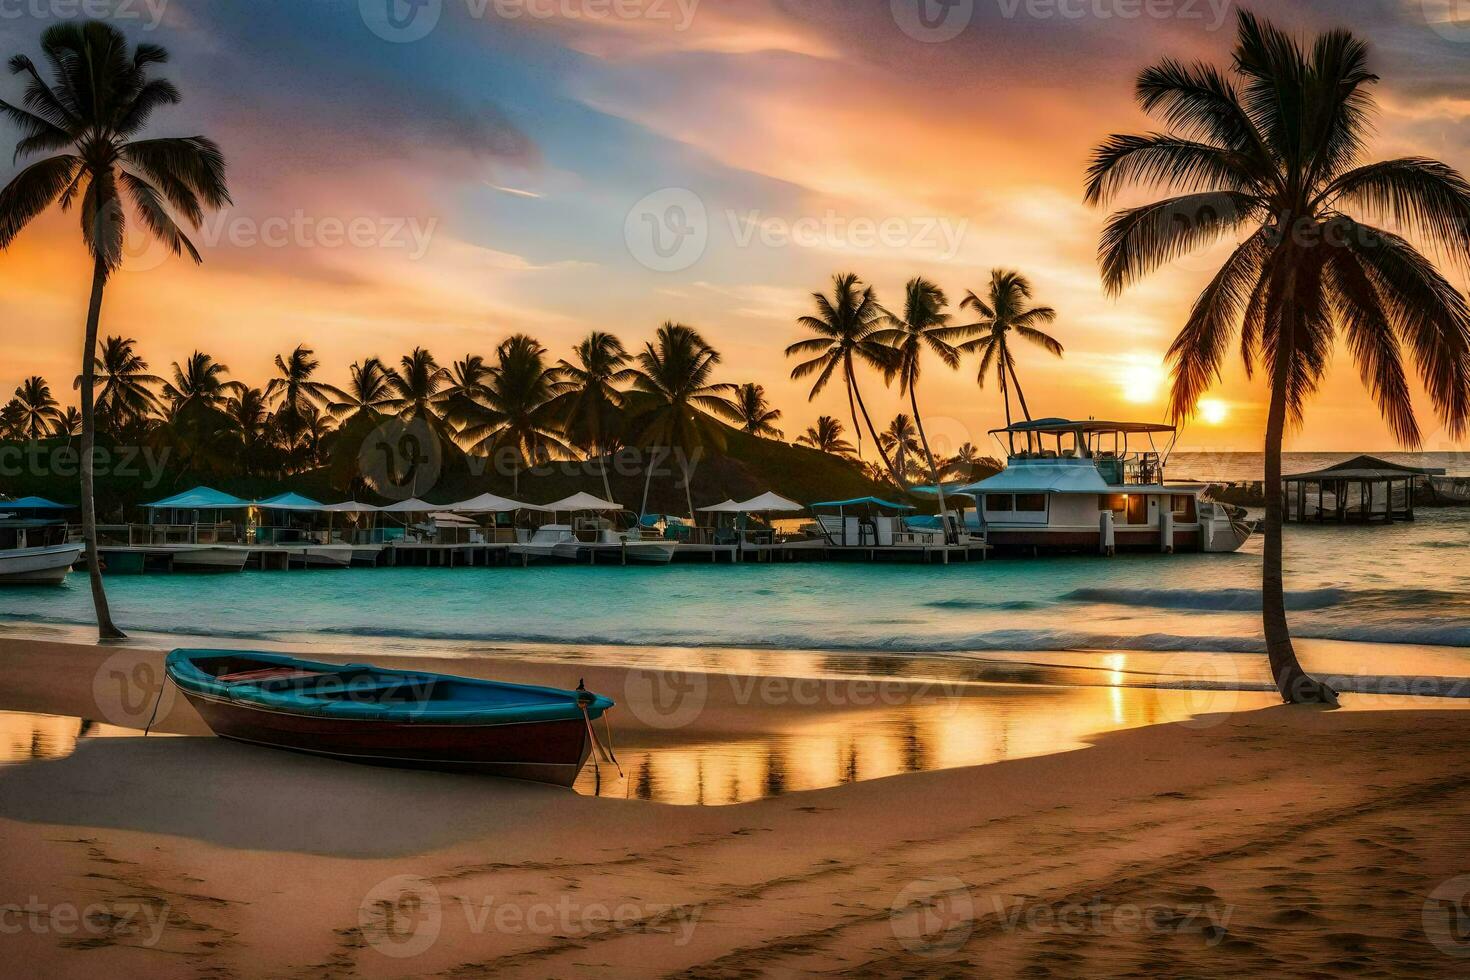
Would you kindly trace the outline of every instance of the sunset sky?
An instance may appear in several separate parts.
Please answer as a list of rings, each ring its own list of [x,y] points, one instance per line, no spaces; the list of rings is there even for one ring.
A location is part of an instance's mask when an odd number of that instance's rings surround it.
[[[810,404],[781,350],[801,335],[793,322],[835,272],[854,270],[897,306],[904,281],[921,273],[946,288],[954,304],[999,266],[1022,270],[1060,315],[1054,331],[1068,350],[1060,361],[1033,347],[1018,351],[1029,403],[1039,414],[1153,419],[1164,415],[1163,351],[1229,244],[1182,259],[1114,301],[1101,291],[1094,253],[1104,214],[1082,203],[1083,173],[1090,148],[1109,133],[1155,129],[1131,101],[1135,72],[1166,54],[1226,62],[1235,14],[1222,0],[954,0],[948,20],[926,27],[911,0],[425,0],[129,1],[115,22],[134,40],[164,44],[185,103],[156,114],[153,135],[209,134],[224,147],[235,204],[194,237],[206,259],[200,268],[137,242],[108,290],[102,332],[134,337],[158,374],[199,347],[227,363],[237,379],[264,385],[273,356],[303,342],[317,350],[325,381],[344,382],[348,363],[374,353],[392,361],[419,344],[447,363],[524,330],[560,356],[589,329],[611,330],[633,347],[669,318],[695,326],[725,355],[721,380],[764,383],[792,439],[820,413],[847,414],[839,389]],[[1428,154],[1470,171],[1470,20],[1452,22],[1450,0],[1317,0],[1256,7],[1296,31],[1346,25],[1373,42],[1381,110],[1372,155]],[[0,259],[0,392],[39,372],[69,401],[77,368],[89,270],[72,213],[36,221]],[[1343,356],[1289,449],[1386,449],[1393,445],[1348,360]],[[919,390],[932,436],[948,449],[968,440],[993,450],[983,433],[1002,421],[998,391],[976,389],[973,358],[954,373],[931,364]],[[1183,448],[1258,449],[1265,388],[1246,381],[1233,358],[1211,423],[1197,419],[1180,438]],[[74,4],[27,0],[0,4],[0,51],[35,55],[40,32]],[[866,390],[883,420],[905,407],[873,377]],[[1421,400],[1428,449],[1458,448],[1444,438]],[[18,102],[21,81],[3,75],[0,94]]]

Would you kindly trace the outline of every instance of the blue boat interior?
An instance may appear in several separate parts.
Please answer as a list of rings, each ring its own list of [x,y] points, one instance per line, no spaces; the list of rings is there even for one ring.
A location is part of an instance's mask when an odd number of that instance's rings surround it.
[[[307,661],[284,655],[251,651],[181,650],[171,652],[165,664],[169,677],[185,691],[252,705],[261,709],[388,721],[492,724],[580,719],[585,708],[588,718],[597,718],[614,704],[610,699],[584,691],[514,684],[423,672],[399,671],[362,664],[339,665]]]

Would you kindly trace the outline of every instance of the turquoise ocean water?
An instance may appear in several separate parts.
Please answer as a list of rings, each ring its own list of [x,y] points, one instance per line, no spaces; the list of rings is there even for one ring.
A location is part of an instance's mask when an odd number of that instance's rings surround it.
[[[434,569],[389,569],[120,577],[107,580],[115,614],[126,628],[242,640],[332,640],[346,647],[376,637],[468,644],[519,643],[570,645],[721,647],[940,654],[1011,650],[1096,650],[1253,652],[1262,649],[1258,619],[1259,539],[1252,539],[1239,554],[1005,559],[950,566],[840,564]],[[1297,635],[1312,638],[1470,647],[1470,510],[1421,510],[1419,521],[1387,527],[1289,528],[1287,578],[1293,627]],[[65,587],[0,589],[0,620],[86,625],[92,617],[85,576],[74,575]]]

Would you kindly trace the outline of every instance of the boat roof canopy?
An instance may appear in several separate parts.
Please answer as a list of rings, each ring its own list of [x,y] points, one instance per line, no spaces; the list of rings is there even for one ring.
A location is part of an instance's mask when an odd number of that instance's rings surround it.
[[[917,509],[910,505],[892,502],[870,496],[837,501],[814,503],[810,506],[814,509],[820,507],[841,507],[867,505],[895,510],[912,510]]]
[[[206,486],[199,486],[188,491],[154,502],[141,505],[150,509],[242,509],[252,507],[252,502]]]
[[[1070,420],[1059,418],[1047,418],[1030,421],[1015,423],[1007,427],[991,430],[991,434],[1008,433],[1024,434],[1029,433],[1047,434],[1072,432],[1087,433],[1114,432],[1123,433],[1171,433],[1176,431],[1176,426],[1158,423],[1122,422],[1094,420]]]
[[[580,492],[563,499],[531,509],[538,509],[545,512],[580,511],[621,511],[625,509],[621,504],[599,498],[585,492]]]

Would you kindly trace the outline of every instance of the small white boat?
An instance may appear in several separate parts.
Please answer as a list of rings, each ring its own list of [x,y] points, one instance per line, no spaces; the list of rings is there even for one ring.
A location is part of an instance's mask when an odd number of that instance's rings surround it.
[[[67,526],[58,522],[27,520],[0,520],[0,585],[61,585],[84,550],[83,544],[67,542]]]
[[[558,559],[567,560],[575,560],[575,535],[570,524],[546,524],[535,529],[527,540],[519,542],[509,547],[510,554],[526,559],[552,560]]]
[[[306,545],[291,549],[289,561],[293,566],[312,568],[346,568],[352,565],[354,557],[354,549],[352,545],[344,544],[323,544],[319,545]]]
[[[234,545],[218,545],[185,544],[164,546],[158,550],[169,553],[175,570],[206,572],[242,572],[251,552],[249,547]]]

